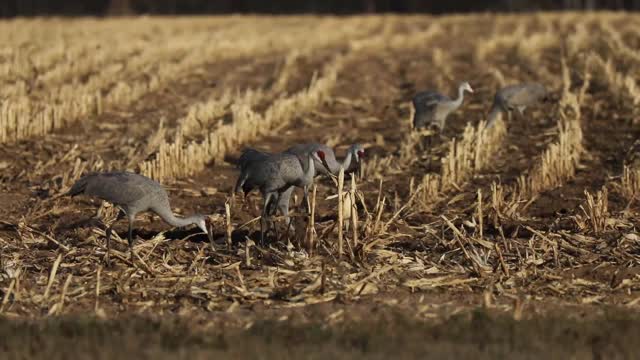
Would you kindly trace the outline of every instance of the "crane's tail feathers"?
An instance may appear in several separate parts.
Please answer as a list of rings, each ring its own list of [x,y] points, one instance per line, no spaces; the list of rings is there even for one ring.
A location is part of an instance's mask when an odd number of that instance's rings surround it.
[[[262,161],[270,155],[263,151],[258,150],[251,148],[245,148],[242,153],[238,159],[236,165],[237,168],[243,170],[250,164],[255,161]]]

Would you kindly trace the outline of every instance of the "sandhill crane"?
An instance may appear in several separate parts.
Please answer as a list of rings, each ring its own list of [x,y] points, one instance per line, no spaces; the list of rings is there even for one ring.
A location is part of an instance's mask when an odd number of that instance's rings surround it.
[[[212,232],[208,230],[206,217],[202,215],[193,215],[183,218],[176,217],[171,209],[167,193],[159,183],[142,175],[126,172],[106,172],[89,174],[79,179],[66,195],[72,196],[81,195],[86,195],[98,198],[111,203],[121,208],[128,218],[128,241],[130,253],[133,260],[133,245],[132,228],[135,217],[138,213],[150,210],[158,215],[167,223],[175,227],[181,227],[194,224],[200,228],[207,235],[212,246],[213,242]],[[112,225],[106,229],[107,254],[107,263],[109,263],[110,241]]]
[[[329,146],[317,143],[309,143],[305,144],[298,144],[289,148],[284,152],[303,156],[309,153],[320,150],[324,152],[326,156],[325,157],[328,168],[323,168],[320,163],[316,163],[316,172],[325,175],[331,174],[336,175],[340,172],[340,168],[344,168],[345,172],[349,171],[354,160],[356,165],[360,165],[360,160],[365,156],[364,147],[359,144],[354,144],[350,146],[343,161],[339,163],[336,158],[335,152]]]
[[[264,245],[264,236],[267,216],[271,214],[270,206],[277,204],[280,196],[283,192],[294,186],[301,187],[307,192],[309,187],[313,182],[315,174],[315,164],[316,160],[326,167],[325,153],[320,150],[310,153],[305,158],[290,153],[269,154],[250,149],[245,151],[241,159],[246,159],[247,162],[240,164],[241,172],[234,189],[235,193],[241,189],[246,193],[257,187],[263,196],[264,203],[261,218],[261,235],[260,242]],[[250,156],[256,156],[255,161],[247,161]],[[254,155],[248,156],[246,152],[250,152]]]
[[[256,187],[252,181],[245,181],[244,178],[249,176],[249,169],[255,165],[252,164],[265,161],[275,154],[251,148],[246,148],[237,161],[237,168],[241,171],[234,187],[234,193],[239,192],[241,188],[245,197]]]
[[[413,127],[416,129],[425,128],[433,125],[437,126],[441,132],[445,125],[446,119],[450,113],[454,111],[460,107],[464,98],[464,90],[473,93],[473,90],[468,82],[462,82],[458,88],[458,97],[454,100],[444,95],[434,91],[427,91],[421,92],[415,95],[412,100],[414,108]]]
[[[337,176],[341,168],[346,172],[352,170],[351,166],[354,159],[358,168],[365,153],[363,145],[357,144],[352,144],[347,151],[346,156],[340,164],[337,160],[335,153],[329,146],[323,144],[313,143],[294,145],[284,152],[295,154],[299,156],[304,156],[312,152],[320,150],[326,153],[326,157],[327,168],[323,168],[320,164],[316,164],[316,174],[331,175]],[[289,202],[294,188],[291,188],[281,194],[278,203],[278,208],[285,217],[289,212]],[[303,196],[303,204],[308,204],[308,194],[306,191]]]
[[[252,148],[246,148],[242,153],[237,162],[237,166],[240,170],[242,174],[245,170],[252,162],[261,161],[267,158],[273,154]]]
[[[488,126],[492,126],[497,119],[503,112],[507,112],[510,118],[512,111],[517,110],[521,117],[527,107],[532,106],[549,99],[549,93],[543,85],[538,83],[524,83],[520,84],[507,86],[497,91],[492,107],[488,116]]]

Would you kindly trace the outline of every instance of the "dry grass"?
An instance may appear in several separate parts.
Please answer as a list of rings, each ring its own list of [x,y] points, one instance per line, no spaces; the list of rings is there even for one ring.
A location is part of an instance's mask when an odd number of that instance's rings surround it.
[[[639,173],[634,167],[607,174],[600,169],[611,157],[622,165],[622,157],[594,143],[595,106],[601,114],[620,113],[616,119],[632,119],[637,107],[637,83],[625,69],[638,66],[626,32],[613,26],[623,20],[638,21],[634,15],[545,14],[528,16],[298,18],[146,19],[163,29],[157,33],[135,26],[133,20],[82,20],[65,30],[62,20],[0,23],[9,44],[0,57],[0,81],[8,85],[0,110],[0,142],[4,151],[33,147],[39,158],[0,161],[11,207],[0,226],[0,312],[7,317],[35,317],[85,313],[108,318],[121,314],[166,315],[231,322],[230,326],[251,328],[258,312],[278,318],[310,305],[326,306],[325,322],[338,323],[359,303],[367,315],[380,305],[398,309],[418,319],[440,318],[479,304],[519,319],[571,304],[580,309],[608,304],[637,309],[638,213]],[[356,140],[378,155],[366,161],[361,179],[340,177],[338,187],[321,181],[313,191],[311,219],[295,213],[295,245],[275,242],[263,247],[255,244],[254,197],[243,203],[229,200],[230,168],[224,160],[248,144],[280,149],[294,141],[325,140],[340,145]],[[105,249],[104,230],[80,210],[92,211],[87,203],[58,197],[83,173],[110,168],[121,163],[166,183],[181,212],[205,209],[213,213],[215,249],[211,249],[204,236],[191,230],[158,231],[157,222],[141,216],[134,260],[127,257],[125,240],[114,233],[114,268],[102,268]],[[135,118],[104,136],[83,133],[73,122],[99,122],[120,111],[142,116],[140,98],[162,108],[153,98],[182,82],[208,76],[204,69],[230,59],[247,62],[268,55],[278,59],[274,72],[255,75],[265,79],[263,87],[231,86],[179,105],[180,109],[133,139],[141,140],[123,160],[108,157],[120,143],[107,138],[136,129]],[[463,76],[478,83],[479,92],[452,116],[446,139],[409,132],[407,103],[414,91],[427,85],[448,89]],[[535,130],[520,129],[516,121],[486,128],[484,120],[496,86],[519,80],[547,81],[560,100],[525,115]],[[568,214],[533,214],[528,211],[552,190],[565,197]],[[134,40],[106,42],[95,51],[97,39],[108,39],[115,26]],[[72,65],[62,60],[65,52],[78,55],[94,51],[96,55]],[[617,49],[604,54],[599,40],[588,36],[595,29]],[[522,165],[516,156],[529,146],[540,150]],[[101,208],[97,216],[109,222],[116,216],[114,208]],[[451,48],[449,34],[469,34],[457,47]],[[621,179],[619,187],[602,187],[610,175]],[[614,128],[611,142],[630,141]],[[108,143],[94,156],[91,141]],[[27,35],[19,35],[18,26],[37,39],[29,48]],[[50,26],[56,30],[46,36],[41,28]],[[46,87],[28,92],[31,83]],[[421,74],[407,73],[407,68],[424,70]],[[33,138],[54,132],[53,139]],[[168,46],[155,48],[164,37]],[[321,54],[329,60],[313,62]],[[86,78],[76,86],[64,85]],[[60,95],[45,97],[48,90]]]
[[[635,199],[640,193],[640,169],[632,168],[625,166],[623,171],[622,180],[622,189],[625,196],[629,199]]]
[[[101,113],[107,109],[126,107],[149,92],[157,90],[182,76],[184,72],[202,65],[229,58],[241,58],[306,46],[325,46],[341,41],[345,38],[357,38],[372,31],[379,24],[376,19],[362,23],[356,22],[338,32],[328,30],[336,28],[335,19],[320,22],[317,36],[314,43],[304,32],[288,29],[301,25],[293,19],[283,21],[280,27],[273,27],[268,20],[257,18],[250,21],[232,21],[222,18],[217,21],[175,22],[172,27],[164,28],[163,19],[151,20],[146,29],[162,27],[164,31],[139,34],[141,28],[134,23],[107,23],[114,27],[97,34],[62,35],[59,40],[61,51],[53,53],[45,52],[43,60],[15,54],[20,59],[14,66],[19,69],[31,67],[33,61],[56,63],[50,57],[73,56],[75,49],[68,49],[66,44],[80,44],[78,52],[91,52],[99,44],[109,56],[101,61],[92,56],[77,56],[79,65],[58,71],[65,73],[59,86],[48,84],[46,79],[41,79],[36,68],[29,79],[21,80],[8,87],[9,106],[0,113],[0,142],[7,142],[34,136],[41,136],[67,125],[84,117]],[[36,85],[46,86],[50,90],[42,94],[37,92],[12,90],[32,87]],[[142,37],[146,42],[137,45],[128,39]],[[21,74],[21,70],[7,71],[9,78]],[[79,28],[92,28],[92,24],[81,22]],[[121,34],[122,39],[112,37],[114,33]],[[136,54],[133,58],[127,54]]]

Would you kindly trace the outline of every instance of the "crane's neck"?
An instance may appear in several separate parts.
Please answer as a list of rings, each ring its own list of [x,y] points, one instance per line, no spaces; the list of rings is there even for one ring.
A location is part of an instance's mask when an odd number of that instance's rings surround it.
[[[198,216],[192,216],[181,218],[175,216],[169,207],[163,207],[159,209],[153,209],[165,222],[174,227],[182,227],[193,224],[197,224]]]
[[[313,178],[315,175],[315,162],[313,156],[310,154],[309,153],[308,159],[308,163],[307,168],[304,175],[305,175],[305,178]]]
[[[341,165],[345,172],[349,169],[353,158],[353,150],[350,149],[348,152]]]
[[[453,103],[456,108],[460,106],[461,106],[462,103],[464,98],[464,90],[463,86],[460,86],[458,89],[458,96],[454,101]]]

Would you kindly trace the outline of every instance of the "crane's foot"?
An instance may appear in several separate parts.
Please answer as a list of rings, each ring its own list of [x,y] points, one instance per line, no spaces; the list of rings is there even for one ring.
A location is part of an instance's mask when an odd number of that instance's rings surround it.
[[[112,228],[113,227],[109,226],[105,229],[106,241],[106,248],[107,248],[105,256],[105,263],[106,267],[111,267],[110,256],[110,248],[111,250],[110,241],[112,232]]]
[[[259,242],[259,245],[262,247],[264,247],[265,243],[264,238],[264,232],[261,231]]]
[[[277,229],[277,224],[274,223],[273,226],[273,231],[275,236],[276,242],[279,241],[279,233]]]
[[[105,267],[109,268],[113,267],[112,266],[109,253],[106,253],[106,254],[103,260],[104,260]]]

